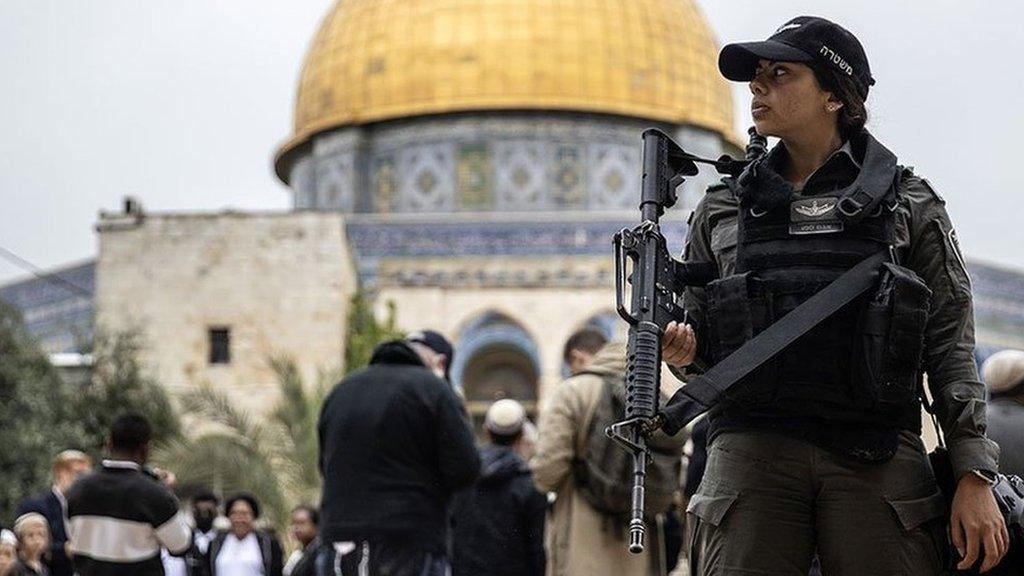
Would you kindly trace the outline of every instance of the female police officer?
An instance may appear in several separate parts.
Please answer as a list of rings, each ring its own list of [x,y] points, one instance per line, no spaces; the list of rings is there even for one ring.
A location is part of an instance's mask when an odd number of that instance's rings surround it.
[[[990,569],[1005,554],[1009,539],[986,479],[995,472],[998,448],[984,436],[984,391],[973,360],[974,331],[969,280],[943,200],[923,179],[897,165],[895,156],[865,131],[865,99],[873,82],[864,50],[852,33],[822,18],[800,17],[784,24],[767,41],[727,45],[720,54],[719,69],[730,80],[749,82],[755,126],[762,135],[779,137],[780,143],[738,177],[710,189],[692,216],[685,260],[716,263],[721,277],[706,288],[688,288],[683,298],[692,325],[670,325],[663,339],[663,358],[670,366],[685,367],[698,357],[715,363],[860,261],[884,249],[892,255],[878,288],[814,328],[741,382],[710,412],[709,459],[706,475],[688,510],[695,525],[692,544],[694,574],[806,574],[816,551],[827,575],[941,574],[946,556],[945,507],[920,439],[919,365],[925,370],[958,481],[949,526],[964,569],[983,557],[982,571]]]

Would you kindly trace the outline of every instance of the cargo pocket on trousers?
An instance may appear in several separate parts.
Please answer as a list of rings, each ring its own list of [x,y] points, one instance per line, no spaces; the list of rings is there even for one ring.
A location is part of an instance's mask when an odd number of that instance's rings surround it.
[[[691,498],[687,507],[688,523],[688,536],[687,549],[689,554],[690,574],[701,574],[702,558],[701,543],[707,541],[710,532],[716,531],[738,498],[738,493],[730,492],[719,487],[703,484]]]
[[[716,527],[720,525],[725,516],[738,498],[738,494],[732,493],[715,488],[707,491],[700,490],[692,496],[687,508],[687,513],[697,516],[702,522]]]
[[[951,553],[946,531],[946,504],[942,493],[936,490],[933,494],[922,498],[903,500],[885,499],[893,511],[903,532],[902,563],[904,573],[909,575],[924,574],[939,574],[948,564]]]

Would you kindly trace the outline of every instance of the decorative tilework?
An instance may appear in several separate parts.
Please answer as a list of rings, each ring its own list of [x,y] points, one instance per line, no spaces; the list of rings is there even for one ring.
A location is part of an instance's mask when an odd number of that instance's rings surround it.
[[[495,143],[495,168],[497,173],[496,204],[499,209],[509,211],[525,211],[546,208],[544,169],[546,161],[543,142],[513,141]]]
[[[291,185],[294,197],[294,208],[299,210],[316,208],[316,192],[314,185],[316,180],[311,168],[311,159],[307,157],[301,161],[296,163],[292,171],[292,176]]]
[[[397,184],[398,176],[396,172],[394,158],[389,155],[384,155],[377,158],[374,163],[373,184],[372,188],[373,196],[372,201],[368,203],[374,212],[385,214],[390,213],[396,210],[398,197],[398,188]]]
[[[350,212],[354,211],[355,191],[355,185],[354,154],[348,153],[327,158],[319,161],[316,168],[316,207],[320,209],[330,209]]]
[[[458,150],[457,173],[457,209],[474,211],[487,209],[493,207],[493,200],[491,194],[491,177],[492,165],[487,145],[483,143],[471,143],[461,145]]]
[[[378,126],[340,129],[317,137],[310,153],[294,163],[295,207],[363,213],[392,213],[434,211],[498,212],[503,211],[612,210],[635,207],[639,165],[639,134],[652,124],[632,119],[570,114],[521,112],[497,118],[489,115],[415,119]],[[657,125],[682,137],[698,132],[712,136],[711,147],[720,150],[718,136],[691,128]],[[356,188],[355,203],[342,197],[339,179]],[[703,193],[703,181],[693,185]],[[341,167],[353,174],[340,175]]]
[[[550,188],[551,205],[556,208],[570,208],[579,209],[584,207],[585,187],[584,168],[580,146],[569,144],[553,145],[554,153],[549,170],[550,176],[549,184]]]
[[[414,212],[431,212],[450,211],[454,204],[454,149],[448,143],[407,149],[402,152],[400,163],[401,169],[401,211]]]
[[[384,222],[353,219],[347,225],[350,241],[359,258],[434,256],[509,255],[607,255],[610,259],[612,252],[611,239],[613,234],[623,228],[633,226],[634,222],[621,220],[541,222],[507,222],[499,221],[454,223],[442,221],[422,222]],[[670,249],[675,253],[681,253],[684,239],[685,222],[666,224],[665,232]]]
[[[594,144],[589,149],[590,160],[589,205],[592,209],[627,209],[639,204],[639,171],[640,165],[639,146],[629,146],[602,144]]]

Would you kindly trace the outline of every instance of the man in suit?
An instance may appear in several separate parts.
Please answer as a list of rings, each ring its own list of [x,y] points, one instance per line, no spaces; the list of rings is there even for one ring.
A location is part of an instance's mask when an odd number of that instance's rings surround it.
[[[21,502],[17,510],[17,517],[33,511],[42,514],[49,523],[51,539],[49,552],[45,557],[45,562],[52,576],[74,576],[73,566],[66,549],[67,535],[64,521],[66,504],[64,495],[73,483],[82,475],[92,470],[92,462],[88,455],[76,450],[65,450],[55,457],[52,469],[53,477],[53,485],[50,490],[35,497]]]

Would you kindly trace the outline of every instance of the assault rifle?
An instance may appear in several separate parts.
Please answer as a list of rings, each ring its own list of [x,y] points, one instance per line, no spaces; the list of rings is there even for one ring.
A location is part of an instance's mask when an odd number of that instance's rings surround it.
[[[738,176],[750,162],[766,151],[766,139],[751,128],[745,160],[738,160],[725,155],[716,160],[704,159],[686,152],[661,130],[649,129],[643,132],[643,170],[640,207],[641,223],[633,229],[623,229],[614,236],[616,267],[615,281],[617,312],[629,325],[627,361],[625,419],[607,428],[605,433],[633,455],[633,478],[629,551],[638,554],[644,550],[644,482],[649,454],[645,439],[658,428],[655,418],[658,413],[661,361],[661,338],[670,321],[687,322],[686,313],[677,302],[686,286],[703,286],[718,277],[714,263],[682,263],[671,256],[659,226],[659,218],[677,202],[676,190],[686,177],[698,174],[697,163],[709,164],[722,174]],[[626,282],[631,284],[629,309],[624,304]],[[626,275],[631,261],[631,272]]]

